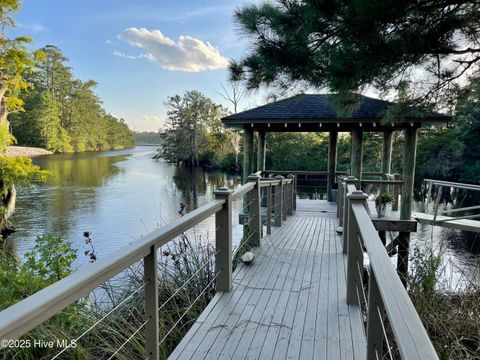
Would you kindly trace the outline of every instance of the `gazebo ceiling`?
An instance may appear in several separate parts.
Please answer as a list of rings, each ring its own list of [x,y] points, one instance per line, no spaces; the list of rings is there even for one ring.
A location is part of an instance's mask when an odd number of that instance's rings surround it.
[[[387,123],[383,121],[388,111],[395,103],[360,95],[360,100],[351,111],[337,111],[335,104],[336,95],[326,94],[301,94],[292,97],[274,102],[222,118],[222,121],[226,127],[240,128],[251,127],[261,131],[283,131],[287,132],[298,131],[349,131],[353,128],[362,128],[366,131],[383,131],[387,129],[400,129],[413,126],[418,127],[425,125],[445,125],[452,117],[440,113],[408,110],[405,114],[400,113],[393,123]]]

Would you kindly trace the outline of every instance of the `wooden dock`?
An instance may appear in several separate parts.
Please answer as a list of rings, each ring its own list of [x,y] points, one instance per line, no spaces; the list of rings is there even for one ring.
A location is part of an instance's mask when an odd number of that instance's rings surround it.
[[[453,229],[457,230],[474,232],[476,233],[480,233],[480,221],[476,220],[466,219],[456,219],[455,217],[451,217],[440,215],[436,216],[436,217],[432,214],[428,214],[417,212],[413,213],[412,217],[422,224],[431,225],[435,225]]]
[[[366,341],[359,307],[346,304],[346,258],[342,251],[341,237],[336,232],[337,221],[334,213],[335,206],[324,201],[298,200],[296,214],[291,217],[279,228],[272,228],[272,234],[264,237],[261,246],[253,250],[256,256],[254,263],[248,266],[242,264],[235,270],[232,291],[217,294],[168,359],[276,359],[282,358],[301,359],[365,359]]]

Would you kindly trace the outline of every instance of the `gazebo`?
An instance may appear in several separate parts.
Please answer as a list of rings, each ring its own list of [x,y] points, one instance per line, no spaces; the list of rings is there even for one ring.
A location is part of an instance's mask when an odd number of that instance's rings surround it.
[[[405,135],[404,156],[402,180],[402,201],[400,213],[400,219],[410,219],[414,177],[418,128],[423,126],[444,125],[452,118],[442,113],[410,110],[399,111],[395,112],[395,118],[389,121],[385,121],[385,117],[395,104],[391,102],[360,95],[350,111],[339,110],[339,95],[325,94],[301,94],[274,102],[222,118],[223,124],[228,128],[244,129],[244,146],[243,179],[255,171],[265,171],[266,144],[265,137],[266,132],[329,132],[328,171],[327,191],[329,195],[335,180],[337,164],[337,141],[339,132],[351,132],[351,159],[350,174],[361,181],[362,177],[363,137],[363,132],[383,132],[383,148],[381,170],[383,174],[391,173],[392,145],[393,131],[403,131]],[[254,169],[254,136],[257,132],[257,169]]]

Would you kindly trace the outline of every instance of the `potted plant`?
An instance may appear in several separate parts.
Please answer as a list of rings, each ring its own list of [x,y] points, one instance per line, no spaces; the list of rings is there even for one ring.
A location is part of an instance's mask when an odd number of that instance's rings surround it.
[[[391,194],[387,193],[383,193],[376,197],[375,201],[378,217],[384,217],[386,212],[386,205],[393,202],[394,200],[393,196]]]

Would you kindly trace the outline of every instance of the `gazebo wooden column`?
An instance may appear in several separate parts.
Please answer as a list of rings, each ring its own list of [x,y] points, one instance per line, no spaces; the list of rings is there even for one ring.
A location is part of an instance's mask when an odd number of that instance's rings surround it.
[[[404,157],[403,160],[402,193],[400,215],[400,220],[410,220],[412,213],[412,205],[414,184],[415,172],[415,166],[417,142],[417,137],[418,127],[416,123],[415,125],[405,129]],[[408,271],[408,255],[409,249],[410,233],[406,232],[400,232],[399,237],[398,250],[397,269],[401,276],[403,276],[403,283],[407,282],[404,277]]]
[[[358,179],[358,187],[360,188],[361,184],[362,170],[363,146],[363,131],[358,128],[353,128],[351,132],[351,175]]]
[[[263,131],[259,131],[258,134],[258,140],[257,161],[257,171],[264,171],[265,169],[266,149],[266,139],[265,141],[266,133]]]
[[[392,149],[393,131],[394,130],[388,129],[383,132],[383,147],[382,158],[381,169],[383,176],[382,176],[385,180],[385,174],[391,174]],[[381,188],[380,192],[383,193],[385,192],[386,186],[381,184]]]
[[[327,201],[334,201],[332,196],[331,191],[335,182],[335,177],[337,161],[337,155],[338,131],[331,131],[329,134],[329,138],[328,161],[328,168],[327,191]]]
[[[242,179],[245,183],[249,175],[253,173],[253,156],[254,150],[253,146],[254,142],[253,135],[254,137],[253,129],[249,128],[244,128],[244,133],[243,164],[243,170]]]

